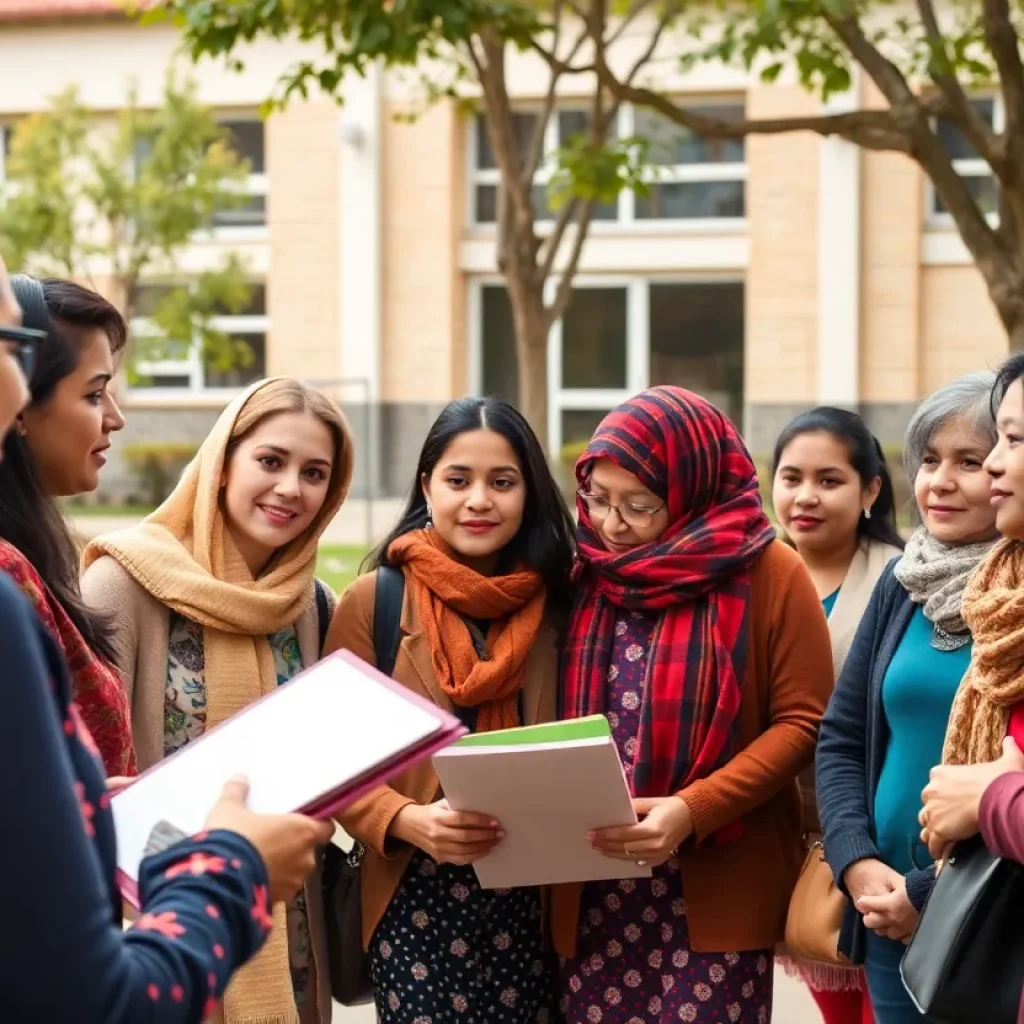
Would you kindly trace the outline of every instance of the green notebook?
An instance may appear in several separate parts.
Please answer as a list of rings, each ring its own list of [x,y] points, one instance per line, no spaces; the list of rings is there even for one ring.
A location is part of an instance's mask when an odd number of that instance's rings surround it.
[[[542,744],[570,743],[577,741],[606,738],[611,735],[608,719],[602,715],[592,715],[584,718],[470,735],[456,741],[454,747],[512,746]]]

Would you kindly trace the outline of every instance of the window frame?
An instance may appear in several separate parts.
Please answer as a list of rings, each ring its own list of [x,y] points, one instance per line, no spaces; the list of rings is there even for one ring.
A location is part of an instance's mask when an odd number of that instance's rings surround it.
[[[220,111],[215,114],[216,123],[222,127],[229,123],[258,123],[263,127],[264,171],[251,173],[244,181],[226,183],[225,191],[237,192],[252,198],[263,198],[265,203],[263,222],[259,224],[241,225],[221,225],[213,224],[208,228],[196,233],[196,240],[221,242],[250,241],[266,238],[269,233],[269,202],[270,191],[267,167],[266,122],[254,111]]]
[[[952,215],[947,211],[937,210],[938,196],[931,178],[924,174],[925,196],[925,229],[942,231],[957,230]],[[952,159],[953,168],[961,178],[995,178],[991,166],[981,157]],[[991,100],[993,104],[992,130],[998,133],[1005,130],[1005,107],[1001,94],[982,92],[968,97],[975,100]],[[999,222],[998,212],[992,212],[985,217],[994,228]]]
[[[748,217],[662,218],[637,218],[635,214],[635,192],[624,188],[618,195],[616,219],[591,220],[589,231],[621,233],[625,230],[647,233],[666,232],[696,234],[723,233],[746,230]],[[476,220],[477,187],[487,185],[500,188],[500,172],[498,168],[477,168],[477,154],[482,115],[476,110],[469,118],[465,149],[466,173],[465,222],[469,231],[475,234],[495,234],[497,225],[493,222]],[[745,192],[749,174],[749,161],[745,155],[743,163],[706,163],[679,164],[645,168],[644,178],[652,184],[694,183],[719,181],[742,182]],[[542,161],[534,178],[534,185],[547,185],[552,175],[551,158],[559,147],[558,113],[585,110],[586,106],[567,96],[554,109],[545,130]],[[746,106],[746,95],[712,94],[689,97],[704,107]],[[616,129],[619,137],[628,138],[635,133],[635,106],[624,102],[617,115]],[[514,113],[541,113],[541,108],[536,102],[514,106]],[[538,219],[536,225],[541,234],[553,228],[554,220]]]

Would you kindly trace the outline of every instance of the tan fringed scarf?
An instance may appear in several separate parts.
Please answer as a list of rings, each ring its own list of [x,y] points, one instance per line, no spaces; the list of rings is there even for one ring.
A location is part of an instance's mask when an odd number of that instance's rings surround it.
[[[973,636],[974,643],[971,662],[957,692],[948,724],[943,755],[943,763],[956,764],[984,763],[998,759],[1007,730],[1010,708],[1024,700],[1024,542],[1004,540],[996,545],[971,578],[963,596],[962,615]]]
[[[390,545],[389,556],[393,562],[407,566],[411,573],[410,587],[420,613],[437,678],[442,689],[458,707],[478,707],[477,731],[482,732],[519,726],[518,696],[525,682],[525,662],[534,645],[544,612],[546,591],[539,573],[524,569],[502,576],[485,577],[457,561],[434,530],[419,530],[401,536]],[[464,617],[493,621],[487,637],[489,658],[478,658]]]
[[[106,553],[116,559],[146,591],[171,610],[203,626],[208,728],[217,725],[277,686],[274,659],[266,637],[294,624],[313,597],[318,538],[344,501],[352,473],[352,445],[349,433],[332,476],[332,485],[324,506],[306,533],[279,552],[267,573],[254,581],[226,526],[219,498],[227,448],[239,414],[253,395],[273,381],[265,380],[254,385],[226,408],[171,496],[137,527],[112,533],[89,544],[83,555],[84,568]],[[225,1024],[293,1024],[297,1019],[289,968],[285,908],[280,903],[274,907],[274,929],[261,952],[235,975],[224,996]]]

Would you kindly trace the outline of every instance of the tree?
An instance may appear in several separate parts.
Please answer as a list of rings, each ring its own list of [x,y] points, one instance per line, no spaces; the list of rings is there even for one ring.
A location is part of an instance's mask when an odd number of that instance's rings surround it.
[[[237,66],[239,45],[261,37],[294,37],[323,46],[323,60],[299,63],[282,77],[271,106],[315,88],[343,100],[345,76],[364,73],[371,64],[420,69],[424,99],[434,102],[448,99],[480,110],[500,175],[497,262],[506,282],[516,339],[520,407],[544,441],[547,431],[547,344],[551,327],[565,312],[596,204],[613,202],[623,188],[643,189],[644,141],[618,138],[613,130],[620,102],[590,75],[587,126],[562,145],[551,168],[548,202],[555,215],[549,231],[541,232],[532,195],[535,177],[544,159],[544,132],[556,108],[559,87],[592,37],[619,36],[634,19],[628,15],[610,27],[606,7],[595,4],[583,24],[574,14],[571,0],[538,3],[522,0],[271,0],[253,5],[230,0],[164,0],[146,19],[173,16],[183,29],[192,58],[224,55]],[[513,48],[541,53],[551,74],[530,138],[518,140],[506,73],[506,58]],[[652,51],[641,55],[622,77],[630,85],[650,59]],[[546,289],[548,279],[557,279],[557,287]]]
[[[616,100],[648,106],[686,129],[708,136],[726,137],[806,131],[842,138],[865,149],[900,152],[916,162],[929,178],[984,279],[989,294],[1014,348],[1024,347],[1024,66],[1021,58],[1020,9],[1006,0],[964,0],[937,5],[935,0],[914,0],[906,5],[860,0],[748,0],[721,8],[717,17],[694,19],[692,8],[672,0],[659,5],[633,0],[649,10],[653,44],[662,52],[668,46],[684,68],[709,60],[739,64],[771,83],[788,66],[794,67],[801,85],[823,98],[849,90],[858,68],[884,98],[885,107],[816,116],[728,122],[696,115],[652,84],[627,80],[614,69],[602,36],[594,33],[592,69]],[[960,175],[939,133],[940,124],[956,132],[991,169],[999,194],[994,209],[988,209]],[[1006,121],[999,131],[981,113],[975,98],[999,94]],[[604,0],[588,0],[574,7],[582,20],[593,25],[591,11],[605,7]]]
[[[178,257],[196,232],[209,226],[215,212],[244,202],[240,187],[250,170],[231,148],[226,133],[197,99],[193,85],[168,76],[161,106],[154,110],[141,109],[134,87],[129,88],[124,109],[106,121],[83,105],[73,87],[54,98],[47,111],[21,119],[13,132],[0,208],[0,248],[9,266],[44,275],[59,275],[92,282],[103,276],[103,290],[129,320],[134,314],[141,281],[149,274],[174,279]],[[250,363],[254,354],[244,345],[209,326],[213,314],[243,310],[251,295],[240,259],[229,255],[222,264],[168,290],[150,313],[152,328],[134,338],[133,360],[161,358],[171,339],[198,339],[207,361],[222,368]]]

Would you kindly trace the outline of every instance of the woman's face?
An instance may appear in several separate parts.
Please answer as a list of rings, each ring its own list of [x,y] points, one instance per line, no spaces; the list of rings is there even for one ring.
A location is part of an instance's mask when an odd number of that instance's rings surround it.
[[[238,548],[254,577],[258,577],[276,552],[303,534],[311,525],[327,499],[335,454],[333,436],[327,425],[309,412],[287,412],[271,416],[261,422],[233,450],[225,468],[223,480],[223,504],[227,525]]]
[[[597,535],[608,551],[618,553],[657,541],[669,526],[669,519],[666,501],[651,491],[633,474],[607,459],[599,459],[593,464],[588,493],[604,501],[590,504],[590,518]]]
[[[109,389],[114,373],[114,363],[107,335],[98,327],[87,333],[80,349],[77,367],[59,382],[51,396],[43,403],[25,408],[20,426],[38,471],[43,488],[50,497],[77,495],[95,490],[99,483],[99,473],[106,461],[106,451],[110,446],[110,434],[123,429],[124,419]]]
[[[515,537],[523,522],[527,493],[521,464],[512,446],[501,434],[484,427],[462,433],[452,440],[429,476],[420,481],[430,511],[433,527],[461,561],[482,574],[493,573],[500,553]]]
[[[998,410],[997,419],[998,440],[984,464],[989,475],[991,501],[995,511],[997,529],[1003,536],[1016,540],[1024,540],[1024,384],[1018,379],[1007,390]]]
[[[881,482],[877,476],[866,487],[850,462],[847,445],[827,431],[815,431],[797,435],[783,449],[773,483],[773,505],[779,521],[797,548],[825,552],[848,548],[855,540],[859,518],[865,509],[871,508],[877,498]]]
[[[951,419],[939,427],[930,439],[914,483],[915,497],[923,523],[932,536],[947,544],[958,545],[988,541],[996,536],[995,510],[990,506],[990,480],[983,467],[991,448],[988,438],[973,431],[962,419]]]

